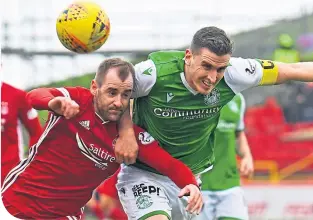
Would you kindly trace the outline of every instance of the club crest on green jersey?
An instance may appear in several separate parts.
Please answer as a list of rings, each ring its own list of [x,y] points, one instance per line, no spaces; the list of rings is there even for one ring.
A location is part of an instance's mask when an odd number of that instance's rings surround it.
[[[136,204],[139,210],[140,209],[145,209],[150,207],[153,203],[153,201],[151,197],[147,195],[143,195],[141,196],[136,200]]]
[[[204,103],[207,105],[213,105],[218,103],[220,99],[220,93],[218,89],[216,88],[214,88],[208,95],[204,95]]]

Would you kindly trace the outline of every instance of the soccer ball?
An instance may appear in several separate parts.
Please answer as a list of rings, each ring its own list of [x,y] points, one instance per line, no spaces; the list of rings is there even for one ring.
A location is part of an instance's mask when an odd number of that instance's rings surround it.
[[[110,30],[110,22],[108,16],[100,6],[92,2],[75,2],[70,5],[58,16],[56,24],[56,29],[58,37],[63,46],[69,50],[78,53],[89,53],[94,51],[100,48],[106,41],[109,36]]]

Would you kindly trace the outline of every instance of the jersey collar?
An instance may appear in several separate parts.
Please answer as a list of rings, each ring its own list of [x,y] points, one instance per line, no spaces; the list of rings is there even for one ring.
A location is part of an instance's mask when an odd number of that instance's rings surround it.
[[[102,120],[104,119],[96,112],[95,111],[96,116],[102,121],[102,124],[105,124],[109,122],[109,121]]]
[[[197,95],[199,93],[197,91],[192,88],[191,87],[188,83],[185,77],[185,76],[184,72],[181,72],[180,75],[182,81],[184,85],[193,95]]]

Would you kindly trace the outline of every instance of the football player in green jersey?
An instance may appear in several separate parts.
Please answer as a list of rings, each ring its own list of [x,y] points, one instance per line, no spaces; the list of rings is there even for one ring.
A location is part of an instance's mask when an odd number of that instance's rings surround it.
[[[214,164],[214,168],[209,172],[204,173],[201,177],[202,183],[202,189],[205,196],[205,204],[203,212],[203,220],[211,220],[215,219],[220,220],[236,219],[244,220],[248,220],[248,210],[244,198],[242,189],[240,187],[240,173],[247,176],[253,172],[253,160],[244,130],[244,121],[245,101],[243,96],[239,93],[226,105],[222,108],[218,124],[215,133],[215,148],[214,153],[216,160]],[[236,151],[241,158],[242,156],[241,164],[239,172],[237,166]]]
[[[216,27],[205,27],[196,32],[189,48],[185,51],[161,51],[150,54],[147,60],[136,65],[136,86],[133,96],[135,98],[133,119],[135,123],[149,132],[152,136],[144,134],[140,137],[143,143],[149,143],[154,137],[159,141],[160,145],[174,157],[182,161],[189,166],[196,176],[211,169],[214,162],[214,131],[217,125],[221,108],[225,105],[238,93],[251,87],[284,83],[290,80],[307,81],[313,81],[313,62],[284,64],[265,60],[235,58],[231,58],[233,48],[232,43],[224,31]],[[166,177],[161,175],[143,163],[138,162],[132,166],[123,166],[117,186],[120,193],[120,200],[126,212],[130,219],[186,219],[194,217],[185,211],[185,206],[188,202],[185,197],[178,199],[179,188]],[[133,139],[132,123],[130,115],[124,114],[119,123],[120,135],[114,150],[120,155],[127,156],[130,148],[134,147],[131,140]],[[133,193],[133,189],[142,185],[158,189],[158,193],[146,191],[139,194]],[[116,157],[121,161],[120,156]]]

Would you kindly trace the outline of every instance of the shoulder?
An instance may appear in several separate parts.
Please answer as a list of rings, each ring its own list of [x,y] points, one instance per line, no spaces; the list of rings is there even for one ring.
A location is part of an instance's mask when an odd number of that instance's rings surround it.
[[[81,87],[76,87],[78,93],[80,98],[81,105],[89,105],[86,107],[90,107],[90,102],[92,102],[93,98],[93,96],[90,91],[89,89]],[[91,106],[93,107],[92,104]]]
[[[136,74],[144,75],[149,76],[155,76],[156,74],[156,66],[153,60],[149,59],[145,61],[143,61],[135,65],[135,68]]]
[[[184,60],[185,52],[183,51],[158,51],[160,52],[155,52],[150,54],[148,57],[153,63],[156,71],[157,78],[174,74],[183,72],[184,70]]]
[[[156,83],[157,84],[164,79],[164,77],[175,74],[179,76],[177,73],[183,72],[184,64],[184,52],[178,51],[160,51],[152,53],[148,56],[148,60],[142,62],[135,65],[135,82],[134,91],[132,97],[136,98],[148,95]]]
[[[262,71],[262,66],[260,61],[256,59],[245,58],[237,57],[232,57],[229,62],[229,66],[227,67],[227,71],[230,73],[234,72],[242,74],[250,75]]]
[[[225,81],[227,84],[236,94],[246,89],[259,85],[263,75],[263,69],[261,64],[259,60],[253,59],[235,58],[231,58],[228,66],[225,72]]]
[[[59,91],[66,97],[68,97],[77,102],[80,106],[82,109],[85,105],[87,107],[89,106],[93,96],[88,88],[81,87],[77,86],[79,87],[66,87],[58,88]]]
[[[72,87],[74,88],[81,94],[90,95],[91,93],[89,89],[82,87],[78,86],[76,87]]]
[[[175,65],[179,67],[180,66],[176,64],[180,62],[184,63],[183,59],[184,57],[184,52],[182,51],[157,51],[159,52],[154,52],[148,55],[148,59],[135,65],[136,69],[137,70],[146,75],[153,75],[154,72],[160,72],[161,70],[164,71],[164,66],[168,64],[174,63]],[[162,66],[162,68],[159,67]]]
[[[76,86],[78,87],[63,87],[57,88],[64,96],[69,97],[80,95],[84,96],[89,95],[91,94],[89,89],[82,87]]]
[[[154,52],[149,54],[148,59],[149,59],[153,60],[156,64],[165,63],[177,60],[179,60],[183,59],[185,55],[184,51],[180,51],[170,50],[168,51],[160,51]]]

